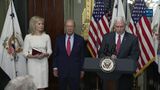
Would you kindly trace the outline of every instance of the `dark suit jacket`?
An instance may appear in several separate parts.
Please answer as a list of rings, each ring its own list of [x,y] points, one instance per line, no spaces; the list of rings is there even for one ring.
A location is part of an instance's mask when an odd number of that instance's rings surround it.
[[[72,49],[70,57],[69,55],[68,57],[67,53],[65,45],[65,37],[66,35],[61,36],[56,39],[56,43],[55,46],[54,53],[53,68],[56,67],[58,68],[58,72],[59,76],[67,76],[69,75],[74,77],[74,76],[78,77],[77,76],[79,77],[80,73],[80,71],[84,70],[82,69],[84,61],[84,39],[80,36],[76,34],[74,34],[74,40]]]
[[[120,50],[118,54],[117,53],[117,58],[122,59],[122,58],[126,58],[136,60],[138,60],[139,56],[139,50],[138,41],[137,37],[136,37],[133,35],[127,32],[125,32],[122,43],[121,44]],[[105,35],[104,35],[101,48],[100,48],[99,52],[99,56],[101,57],[108,56],[112,56],[110,55],[115,54],[116,48],[115,50],[116,46],[115,41],[115,37],[116,33],[114,32],[110,32],[112,33],[109,33]]]

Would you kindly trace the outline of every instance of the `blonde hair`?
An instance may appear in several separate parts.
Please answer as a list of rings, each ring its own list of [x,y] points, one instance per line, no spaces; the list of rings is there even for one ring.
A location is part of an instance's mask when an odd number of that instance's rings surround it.
[[[31,17],[31,18],[29,22],[29,32],[32,34],[36,33],[35,32],[36,27],[36,23],[39,21],[44,21],[44,18],[43,18],[39,16],[35,16]]]

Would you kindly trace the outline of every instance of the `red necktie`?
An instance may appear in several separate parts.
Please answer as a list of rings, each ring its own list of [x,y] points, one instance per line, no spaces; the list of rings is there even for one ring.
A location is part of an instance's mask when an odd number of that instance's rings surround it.
[[[116,53],[118,54],[120,49],[121,43],[121,36],[119,34],[118,37],[116,48]]]
[[[67,42],[67,52],[68,56],[70,56],[71,48],[70,37],[69,35]]]

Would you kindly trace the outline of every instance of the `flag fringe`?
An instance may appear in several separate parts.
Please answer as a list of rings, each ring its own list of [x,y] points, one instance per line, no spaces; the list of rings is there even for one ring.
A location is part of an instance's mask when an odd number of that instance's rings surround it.
[[[90,47],[89,48],[89,44],[87,44],[87,47],[90,53],[93,58],[96,58],[93,53]]]
[[[145,69],[154,61],[155,61],[155,57],[152,58],[152,59],[147,62],[148,63],[144,65],[142,69],[139,69],[141,70],[136,73],[134,73],[134,76],[135,78],[142,74]]]

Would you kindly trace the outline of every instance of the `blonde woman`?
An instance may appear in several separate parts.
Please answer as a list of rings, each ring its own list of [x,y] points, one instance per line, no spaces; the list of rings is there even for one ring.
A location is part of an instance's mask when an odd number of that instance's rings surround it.
[[[33,16],[30,20],[29,25],[30,34],[26,35],[24,42],[24,47],[23,52],[24,54],[28,60],[28,74],[32,76],[33,78],[33,80],[38,90],[46,90],[44,89],[48,87],[48,58],[51,54],[52,53],[51,44],[50,36],[44,32],[44,19],[41,17],[37,16]]]

